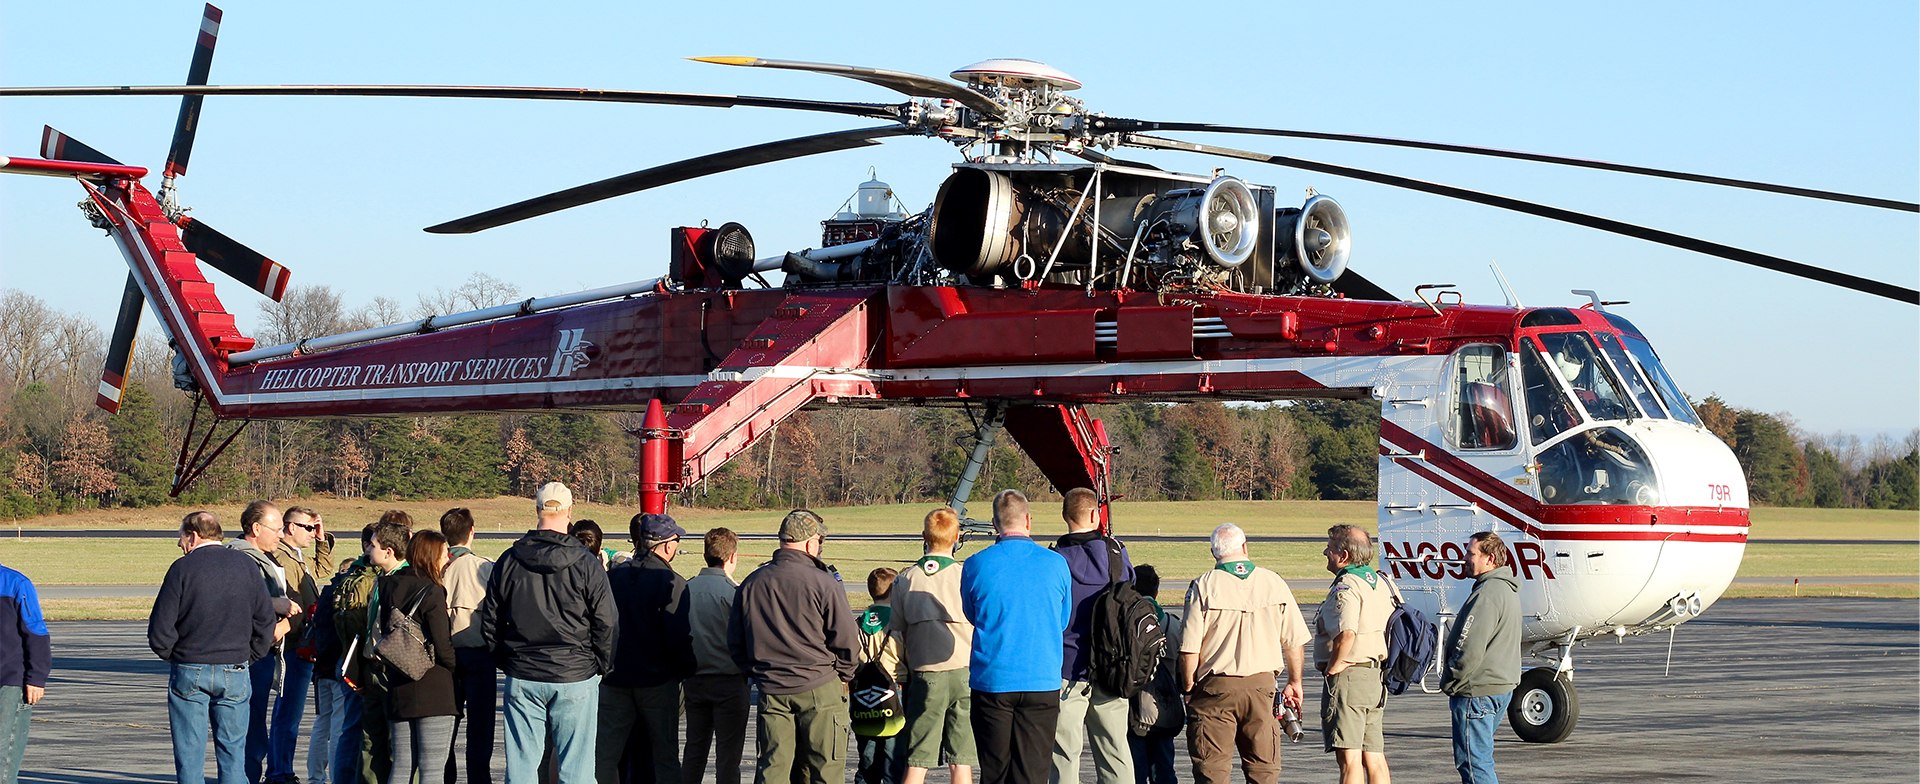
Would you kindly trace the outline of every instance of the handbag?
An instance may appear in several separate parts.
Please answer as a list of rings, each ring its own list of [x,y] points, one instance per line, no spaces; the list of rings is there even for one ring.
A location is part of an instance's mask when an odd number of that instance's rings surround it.
[[[418,680],[435,666],[435,652],[421,624],[413,617],[428,590],[422,587],[404,612],[398,608],[390,608],[387,621],[388,631],[377,639],[372,652],[376,658],[392,666],[411,680]]]

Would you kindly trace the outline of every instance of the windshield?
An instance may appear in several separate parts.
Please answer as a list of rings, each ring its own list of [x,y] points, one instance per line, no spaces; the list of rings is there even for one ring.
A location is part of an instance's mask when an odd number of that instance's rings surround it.
[[[1638,414],[1620,391],[1620,386],[1612,371],[1599,356],[1591,337],[1585,332],[1542,333],[1539,337],[1553,366],[1566,381],[1580,403],[1593,418],[1601,420],[1632,418]]]
[[[1637,337],[1625,336],[1622,341],[1659,392],[1661,398],[1675,418],[1699,426],[1700,421],[1647,342]]]
[[[1603,351],[1611,361],[1619,377],[1642,409],[1649,416],[1655,418],[1667,418],[1649,385],[1643,378],[1622,347],[1618,337],[1610,333],[1596,331],[1595,335]]]
[[[1553,505],[1624,505],[1655,506],[1661,502],[1660,488],[1651,464],[1638,444],[1623,432],[1613,427],[1599,427],[1575,434],[1539,455],[1539,472],[1542,500]]]
[[[1525,392],[1531,443],[1538,445],[1580,422],[1580,417],[1560,386],[1551,376],[1537,348],[1529,343],[1523,343],[1522,358]]]

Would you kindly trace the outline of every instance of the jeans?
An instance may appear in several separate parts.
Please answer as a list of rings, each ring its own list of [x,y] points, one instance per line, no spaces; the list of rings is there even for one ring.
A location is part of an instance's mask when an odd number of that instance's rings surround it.
[[[659,784],[678,784],[682,778],[679,737],[682,696],[680,681],[650,687],[601,686],[596,747],[596,775],[600,784],[620,784],[622,758],[631,754],[633,766],[648,765],[652,772],[651,778],[641,777]]]
[[[551,735],[555,746],[560,780],[569,784],[583,784],[595,779],[595,726],[598,711],[600,675],[574,683],[550,683],[520,679],[509,676],[506,680],[505,711],[508,737],[506,784],[537,784],[539,763],[547,740]]]
[[[459,726],[464,725],[466,734],[465,757],[468,784],[492,784],[491,759],[496,736],[497,717],[496,713],[497,673],[490,650],[482,648],[456,648],[455,693],[456,705],[460,713],[456,720],[456,735]],[[460,780],[451,754],[447,766],[446,784],[455,784]]]
[[[1079,783],[1081,753],[1087,737],[1091,737],[1098,784],[1134,784],[1133,762],[1128,744],[1130,701],[1086,681],[1063,681],[1060,693],[1060,708],[1055,732],[1050,781],[1054,784],[1065,782]]]
[[[219,784],[240,784],[245,781],[245,755],[248,737],[248,713],[252,691],[251,668],[246,665],[226,665],[173,663],[171,667],[168,692],[168,709],[177,781],[181,784],[202,784],[205,780],[206,745],[210,733],[214,742]]]
[[[746,675],[696,675],[683,682],[686,719],[686,738],[682,769],[682,784],[701,784],[710,749],[714,759],[715,784],[741,784],[741,778],[745,733],[750,714],[750,688]]]
[[[268,747],[266,777],[270,779],[294,776],[294,760],[300,727],[305,713],[307,695],[312,686],[313,663],[289,653],[284,655],[284,676],[281,692],[274,705]],[[254,703],[260,703],[257,696]]]
[[[1130,735],[1129,744],[1133,754],[1136,784],[1177,784],[1177,775],[1174,759],[1174,739],[1170,737],[1152,739]]]
[[[1455,765],[1464,784],[1497,784],[1493,755],[1493,735],[1506,714],[1512,694],[1509,692],[1493,696],[1475,697],[1449,697],[1452,731],[1452,743]]]
[[[276,651],[253,663],[249,668],[251,694],[245,746],[245,768],[247,780],[252,784],[260,784],[265,776],[270,747],[271,697],[277,683],[280,656]]]
[[[359,693],[342,683],[342,697],[339,708],[342,718],[339,729],[334,740],[331,770],[333,784],[359,784],[361,749],[363,735],[363,701]]]
[[[389,730],[392,741],[392,765],[385,784],[410,784],[417,768],[421,782],[431,781],[429,773],[443,773],[450,753],[456,717],[448,715],[389,721]]]
[[[904,730],[896,735],[882,738],[858,737],[857,744],[859,755],[854,781],[858,784],[899,784],[905,773],[907,752],[906,735]]]
[[[17,784],[18,775],[27,741],[33,707],[25,702],[24,688],[20,686],[0,686],[0,784]]]
[[[345,718],[344,700],[348,688],[338,680],[316,678],[313,683],[315,694],[314,718],[309,739],[307,761],[307,784],[328,784],[332,781],[333,763],[336,752],[336,743],[340,735]]]

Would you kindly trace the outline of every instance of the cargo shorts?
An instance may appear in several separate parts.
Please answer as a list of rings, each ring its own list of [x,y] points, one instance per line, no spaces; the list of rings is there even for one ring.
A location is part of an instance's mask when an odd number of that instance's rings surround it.
[[[1383,723],[1386,692],[1382,672],[1376,663],[1351,666],[1326,679],[1321,705],[1321,718],[1326,751],[1355,748],[1370,752],[1384,753]]]
[[[907,763],[908,767],[933,768],[944,764],[975,766],[979,764],[970,716],[971,696],[968,667],[953,670],[912,672],[906,689],[907,739]]]

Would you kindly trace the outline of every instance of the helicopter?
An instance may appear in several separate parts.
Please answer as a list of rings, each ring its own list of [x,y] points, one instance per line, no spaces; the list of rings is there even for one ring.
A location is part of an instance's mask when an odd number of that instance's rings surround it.
[[[1382,404],[1378,530],[1384,559],[1413,606],[1447,623],[1469,591],[1459,542],[1488,529],[1512,542],[1530,654],[1547,662],[1526,672],[1509,713],[1516,734],[1535,743],[1566,739],[1579,719],[1572,653],[1580,642],[1667,632],[1705,612],[1731,584],[1749,531],[1747,487],[1730,449],[1706,430],[1645,334],[1596,295],[1578,308],[1468,305],[1451,286],[1419,286],[1407,300],[1349,270],[1354,238],[1344,208],[1322,193],[1285,204],[1277,189],[1222,172],[1182,173],[1126,159],[1126,149],[1184,152],[1375,182],[1635,237],[1916,305],[1920,291],[1778,257],[1546,205],[1396,175],[1161,136],[1186,132],[1347,141],[1583,167],[1915,213],[1920,204],[1602,161],[1381,137],[1110,117],[1073,97],[1081,82],[1042,62],[995,58],[956,69],[946,79],[868,67],[745,57],[695,58],[719,66],[800,71],[858,80],[903,94],[895,104],[569,88],[398,85],[209,85],[208,80],[222,12],[207,5],[185,86],[0,87],[0,96],[183,95],[159,190],[142,185],[148,172],[47,127],[38,158],[0,158],[0,172],[74,178],[86,192],[82,215],[114,240],[129,269],[96,404],[117,411],[141,315],[151,307],[174,353],[175,384],[195,394],[194,417],[177,459],[174,492],[189,487],[251,420],[563,409],[644,411],[638,439],[642,509],[655,513],[805,407],[957,406],[975,416],[975,445],[950,500],[963,517],[989,449],[1002,434],[1015,440],[1055,487],[1095,490],[1103,529],[1111,526],[1113,448],[1089,403],[1373,399]],[[431,234],[469,233],[722,172],[917,136],[953,146],[962,156],[925,210],[894,209],[884,182],[861,185],[851,209],[826,222],[819,247],[762,255],[742,224],[671,228],[666,276],[266,347],[245,336],[205,275],[209,267],[276,301],[286,293],[289,268],[187,214],[179,199],[204,98],[211,95],[454,97],[786,109],[861,118],[867,127],[775,141],[643,169],[427,227]]]

